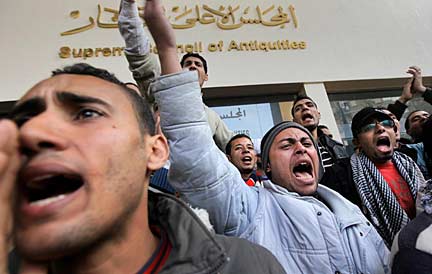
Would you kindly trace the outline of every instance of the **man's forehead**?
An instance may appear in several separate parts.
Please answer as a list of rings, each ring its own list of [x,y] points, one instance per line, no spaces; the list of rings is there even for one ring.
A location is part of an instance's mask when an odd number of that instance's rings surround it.
[[[233,139],[233,144],[235,145],[245,143],[252,144],[252,142],[249,138],[245,137],[241,137],[239,138],[238,138],[234,140]]]
[[[302,99],[296,102],[294,106],[295,107],[301,104],[312,103],[315,107],[315,103],[310,99],[307,98],[303,99]]]
[[[201,59],[197,57],[191,56],[189,58],[188,56],[185,60],[185,63],[189,61],[203,63]]]
[[[429,115],[429,113],[425,111],[416,111],[418,112],[414,112],[411,116],[411,118],[413,118],[417,116],[417,117],[420,116]]]
[[[44,80],[38,83],[33,87],[17,102],[20,103],[34,97],[47,98],[61,92],[66,92],[98,98],[112,99],[113,97],[117,99],[122,96],[121,87],[115,84],[93,76],[87,75],[61,74]]]
[[[300,140],[304,138],[306,138],[311,140],[310,136],[307,133],[300,129],[298,128],[292,127],[283,130],[279,133],[278,134],[275,139],[284,139],[288,138],[293,139]]]

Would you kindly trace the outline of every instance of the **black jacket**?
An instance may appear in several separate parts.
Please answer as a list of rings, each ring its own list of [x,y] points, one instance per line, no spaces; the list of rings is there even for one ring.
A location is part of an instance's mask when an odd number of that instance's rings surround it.
[[[321,129],[317,129],[319,143],[326,148],[326,149],[330,154],[334,162],[345,159],[349,158],[349,156],[344,145],[341,143],[333,139],[322,133]]]
[[[395,103],[391,104],[388,105],[387,109],[395,115],[398,120],[399,120],[402,118],[403,114],[407,108],[407,105],[402,103],[398,100],[396,100]],[[428,88],[422,95],[425,101],[431,104],[432,104],[432,90]]]
[[[348,200],[362,209],[362,204],[361,199],[358,193],[353,179],[350,158],[345,158],[335,163],[332,167],[328,168],[321,179],[320,183],[336,191]]]
[[[352,174],[351,170],[350,159],[344,145],[332,139],[324,134],[318,129],[318,139],[321,145],[325,147],[332,157],[334,165],[326,168],[323,176],[320,181],[320,184],[324,185],[336,191],[344,197],[361,208],[361,201],[352,178]]]

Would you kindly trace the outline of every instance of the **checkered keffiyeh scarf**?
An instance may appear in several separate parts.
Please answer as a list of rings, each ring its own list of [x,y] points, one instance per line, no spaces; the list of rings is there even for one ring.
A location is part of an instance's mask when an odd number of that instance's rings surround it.
[[[371,220],[387,246],[390,248],[394,237],[399,230],[409,222],[409,218],[398,202],[390,187],[374,164],[370,161],[366,155],[362,153],[358,155],[354,154],[351,158],[351,163],[354,181],[358,192],[364,206],[367,210]],[[392,160],[400,174],[407,183],[414,200],[416,199],[418,186],[424,184],[424,179],[419,169],[413,160],[404,154],[395,151]]]

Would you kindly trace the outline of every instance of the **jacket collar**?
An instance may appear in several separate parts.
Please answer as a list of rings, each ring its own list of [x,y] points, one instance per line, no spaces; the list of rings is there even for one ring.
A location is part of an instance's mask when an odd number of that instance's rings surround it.
[[[360,222],[358,216],[359,212],[359,208],[344,198],[338,193],[323,185],[318,184],[317,194],[324,200],[332,212],[338,217],[341,222],[345,227],[351,225],[357,224]]]
[[[340,221],[344,228],[348,226],[357,224],[360,222],[358,216],[360,210],[354,205],[344,198],[341,195],[327,187],[320,184],[318,184],[317,192],[321,199],[324,201],[323,205],[327,206],[332,213],[338,217]],[[269,190],[276,193],[284,195],[289,195],[296,198],[304,200],[313,199],[318,201],[315,197],[311,196],[301,196],[297,193],[291,192],[284,188],[274,184],[269,181],[264,181],[264,187]]]
[[[149,219],[150,225],[159,225],[167,234],[172,247],[170,255],[160,273],[213,273],[225,263],[229,260],[225,250],[216,240],[213,233],[209,231],[196,214],[183,202],[171,195],[149,191],[148,199],[149,215]]]

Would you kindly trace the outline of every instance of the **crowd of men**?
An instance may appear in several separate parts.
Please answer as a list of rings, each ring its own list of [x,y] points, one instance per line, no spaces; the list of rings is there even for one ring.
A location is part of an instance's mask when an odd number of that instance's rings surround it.
[[[404,87],[401,97],[386,108],[374,106],[363,108],[353,118],[351,127],[357,152],[348,156],[344,145],[333,139],[328,129],[320,125],[320,114],[316,102],[304,95],[298,96],[291,109],[293,120],[274,125],[262,138],[259,158],[249,135],[233,135],[216,113],[203,103],[201,89],[208,77],[208,64],[200,54],[185,54],[179,61],[173,30],[165,17],[160,0],[146,0],[144,18],[158,49],[159,63],[149,51],[149,39],[143,29],[135,0],[122,0],[119,18],[119,30],[126,43],[125,52],[136,85],[124,83],[106,70],[83,64],[76,64],[54,71],[51,77],[36,84],[19,100],[6,119],[0,121],[0,213],[3,219],[0,229],[0,270],[4,273],[398,273],[432,273],[432,183],[428,180],[432,170],[432,120],[427,112],[419,110],[409,113],[405,126],[413,142],[400,139],[400,119],[414,93],[421,93],[427,102],[432,102],[432,90],[423,86],[420,68],[413,66],[408,71],[413,77]],[[256,170],[258,159],[266,176]]]

